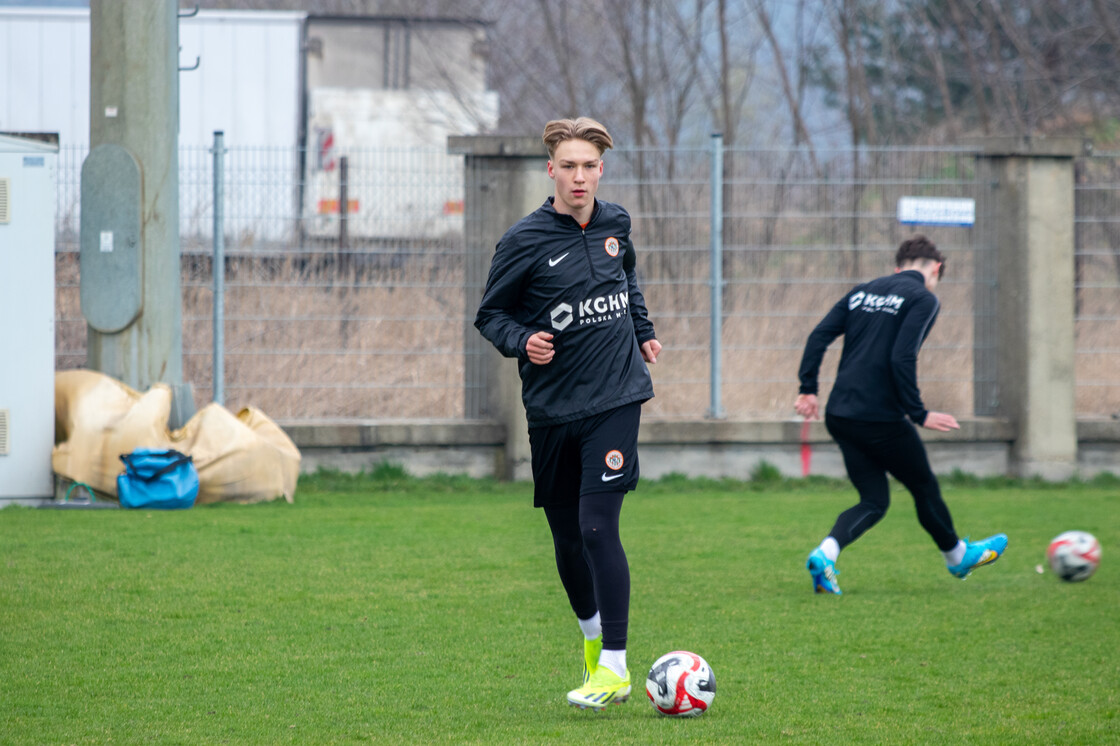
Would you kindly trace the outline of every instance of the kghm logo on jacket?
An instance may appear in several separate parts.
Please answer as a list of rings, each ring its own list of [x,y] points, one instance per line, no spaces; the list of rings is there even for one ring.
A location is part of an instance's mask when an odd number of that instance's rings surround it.
[[[553,308],[550,314],[552,327],[559,331],[565,329],[573,320],[572,306],[566,303],[561,303]]]
[[[619,293],[585,299],[578,304],[578,313],[579,325],[590,325],[622,318],[628,315],[628,292],[624,291]],[[550,313],[552,327],[559,331],[564,329],[575,320],[574,309],[570,304],[563,302],[553,308]]]
[[[612,258],[617,257],[620,249],[620,245],[618,239],[612,236],[606,239],[604,243],[604,248],[607,254]]]
[[[851,312],[857,309],[870,313],[881,312],[897,315],[905,301],[904,297],[894,294],[884,296],[860,291],[850,296],[848,302],[848,307]]]

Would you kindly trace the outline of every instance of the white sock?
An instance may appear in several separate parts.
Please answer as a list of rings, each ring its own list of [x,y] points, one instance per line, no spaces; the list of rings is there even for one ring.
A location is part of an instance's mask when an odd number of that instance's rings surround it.
[[[596,612],[592,618],[586,620],[577,619],[581,630],[587,640],[593,640],[602,634],[601,618],[599,612]]]
[[[621,678],[626,678],[626,650],[613,650],[603,649],[600,654],[598,666],[605,666]]]
[[[829,535],[825,540],[823,540],[819,547],[824,555],[831,561],[835,563],[837,560],[840,553],[840,548],[836,539]]]
[[[963,561],[967,546],[964,541],[958,540],[957,545],[952,549],[943,553],[948,566],[952,567],[958,565]]]

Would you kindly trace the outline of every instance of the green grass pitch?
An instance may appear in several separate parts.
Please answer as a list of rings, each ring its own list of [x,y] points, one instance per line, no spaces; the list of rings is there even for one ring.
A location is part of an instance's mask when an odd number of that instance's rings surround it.
[[[1005,557],[962,582],[947,574],[941,556],[917,523],[908,493],[895,484],[889,514],[839,559],[843,597],[815,596],[804,560],[855,494],[844,482],[763,477],[750,482],[705,482],[671,478],[641,484],[626,500],[621,523],[633,583],[628,657],[636,692],[631,702],[597,713],[570,708],[563,695],[580,682],[581,638],[556,576],[545,518],[531,507],[531,486],[454,478],[413,479],[390,467],[369,475],[320,474],[302,479],[294,504],[200,507],[181,512],[6,509],[0,512],[0,744],[749,744],[1120,744],[1120,480],[1053,485],[955,477],[942,483],[960,535],[1007,532],[1011,542]],[[710,712],[694,720],[663,719],[644,698],[644,675],[657,656],[682,647],[705,656],[715,671],[718,692]],[[1067,528],[1091,531],[1103,545],[1102,567],[1089,581],[1070,585],[1037,570],[1050,539]]]

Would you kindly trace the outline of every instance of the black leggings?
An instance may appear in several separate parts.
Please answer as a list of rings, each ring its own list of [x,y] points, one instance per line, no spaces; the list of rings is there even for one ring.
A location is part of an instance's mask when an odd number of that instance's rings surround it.
[[[604,649],[625,650],[627,637],[630,588],[629,568],[619,535],[619,517],[625,492],[584,494],[577,502],[543,506],[552,533],[558,571],[573,610],[580,619],[590,619],[598,611],[601,615]]]
[[[930,466],[925,448],[914,426],[907,419],[890,422],[867,422],[826,415],[825,425],[841,450],[849,477],[860,495],[860,502],[839,515],[830,533],[843,549],[875,524],[885,515],[890,503],[888,472],[900,481],[912,495],[920,524],[931,537],[941,551],[948,551],[958,544],[950,512],[941,495],[938,482]]]

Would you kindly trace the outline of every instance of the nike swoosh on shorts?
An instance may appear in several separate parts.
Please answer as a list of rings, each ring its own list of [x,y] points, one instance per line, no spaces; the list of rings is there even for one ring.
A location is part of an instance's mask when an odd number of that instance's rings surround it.
[[[604,482],[608,482],[621,477],[625,475],[621,473],[610,475],[606,474],[608,473],[603,473],[600,479]]]

